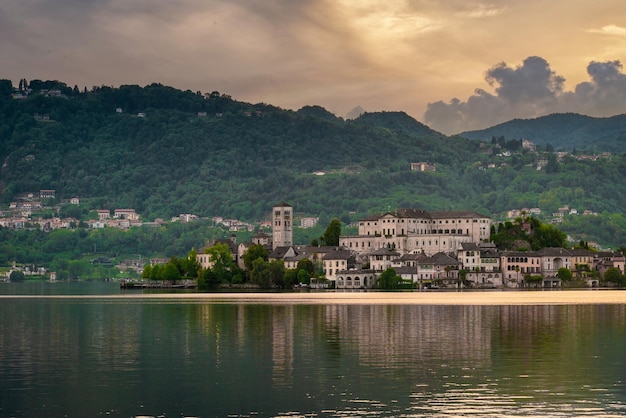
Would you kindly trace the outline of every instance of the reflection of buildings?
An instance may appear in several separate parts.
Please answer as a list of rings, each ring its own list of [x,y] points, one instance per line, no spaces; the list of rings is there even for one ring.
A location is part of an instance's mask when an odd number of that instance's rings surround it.
[[[341,340],[353,341],[358,347],[359,361],[363,364],[386,367],[395,365],[410,368],[433,359],[452,359],[472,362],[478,366],[489,365],[491,350],[491,334],[493,317],[480,307],[460,306],[427,306],[423,305],[401,306],[390,306],[382,305],[360,306],[355,305],[335,307],[336,321],[339,326]]]
[[[293,306],[275,306],[272,310],[272,355],[273,373],[272,377],[275,385],[289,387],[293,385],[294,342],[295,315]]]

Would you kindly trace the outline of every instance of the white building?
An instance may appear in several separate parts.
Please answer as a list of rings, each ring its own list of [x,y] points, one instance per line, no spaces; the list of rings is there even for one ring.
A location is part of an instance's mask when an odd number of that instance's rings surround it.
[[[401,209],[395,212],[388,212],[361,219],[358,223],[358,235],[352,236],[341,236],[339,245],[362,254],[372,252],[382,248],[396,249],[400,254],[411,253],[423,253],[427,255],[432,255],[441,252],[449,253],[456,252],[462,242],[481,242],[490,238],[491,218],[474,212],[457,211],[439,212],[430,212],[414,209]]]
[[[307,218],[301,218],[300,224],[301,228],[311,228],[316,226],[318,222],[319,218],[309,217],[305,217]]]

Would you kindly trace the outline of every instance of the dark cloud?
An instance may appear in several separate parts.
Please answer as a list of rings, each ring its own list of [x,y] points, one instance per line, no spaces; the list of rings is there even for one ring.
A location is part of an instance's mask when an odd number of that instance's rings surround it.
[[[610,116],[626,112],[626,76],[622,72],[622,66],[619,61],[599,62],[591,62],[588,66],[587,71],[591,80],[577,85],[573,91],[564,91],[565,79],[553,71],[547,61],[540,57],[528,57],[520,66],[513,68],[504,63],[500,63],[487,71],[485,79],[495,89],[495,95],[479,88],[464,102],[455,98],[446,103],[439,101],[428,104],[424,117],[424,122],[434,129],[449,134],[484,128],[516,118],[531,118],[559,112],[575,112],[592,116]]]
[[[580,83],[576,88],[574,94],[567,97],[574,102],[573,103],[576,108],[584,110],[586,113],[599,116],[607,116],[626,112],[626,75],[622,73],[622,64],[618,61],[610,61],[608,62],[591,62],[586,69],[592,81]]]
[[[503,63],[496,65],[487,72],[486,80],[491,85],[497,84],[496,92],[498,96],[505,100],[513,103],[517,103],[525,101],[536,101],[553,100],[562,90],[564,82],[564,78],[555,74],[551,69],[547,61],[539,57],[530,57],[525,59],[522,65],[516,68],[512,68]]]

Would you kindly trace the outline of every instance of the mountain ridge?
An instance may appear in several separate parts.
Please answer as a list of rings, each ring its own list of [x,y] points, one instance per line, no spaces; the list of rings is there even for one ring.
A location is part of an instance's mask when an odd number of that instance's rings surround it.
[[[602,152],[621,152],[626,142],[626,115],[622,114],[609,117],[595,117],[572,113],[556,113],[536,118],[528,119],[515,119],[481,130],[467,131],[457,135],[467,139],[488,141],[493,137],[499,137],[503,136],[507,139],[527,139],[538,145],[551,145],[554,149],[569,151],[576,149],[581,149]]]

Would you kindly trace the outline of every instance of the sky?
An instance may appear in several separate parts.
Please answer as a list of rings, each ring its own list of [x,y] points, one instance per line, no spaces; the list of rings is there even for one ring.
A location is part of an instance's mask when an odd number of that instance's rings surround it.
[[[225,93],[240,101],[269,104],[295,110],[307,105],[319,105],[342,117],[353,117],[355,108],[367,111],[402,111],[446,135],[484,128],[515,118],[531,118],[558,112],[575,112],[597,117],[626,113],[626,75],[621,63],[626,61],[626,0],[615,0],[347,0],[7,0],[0,3],[0,78],[11,79],[16,87],[20,79],[60,80],[71,87],[146,85],[155,82],[185,90]]]

